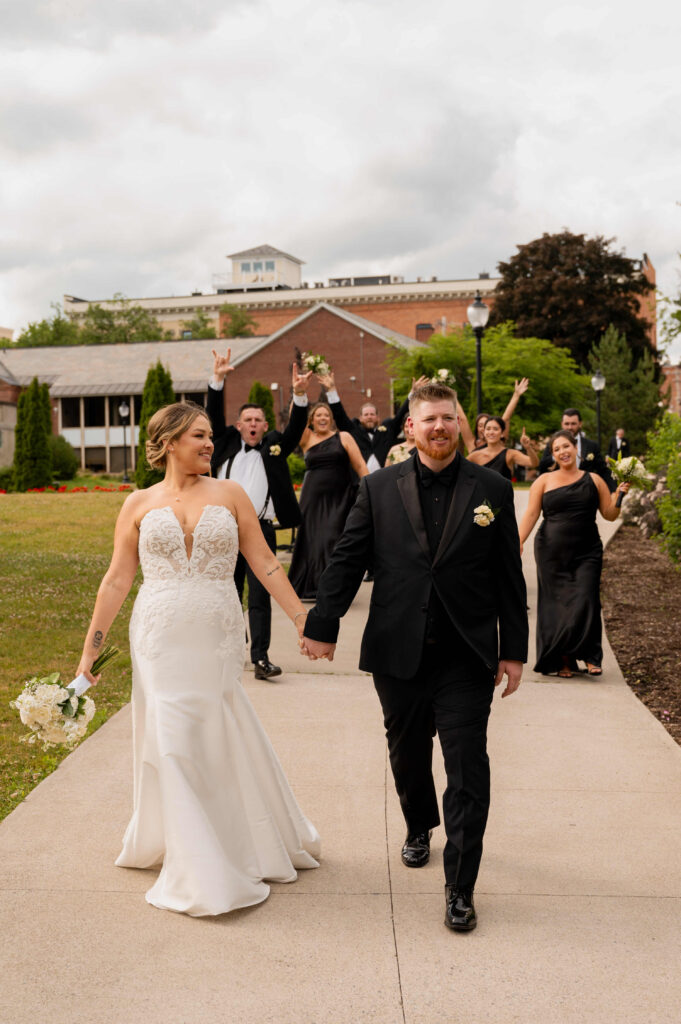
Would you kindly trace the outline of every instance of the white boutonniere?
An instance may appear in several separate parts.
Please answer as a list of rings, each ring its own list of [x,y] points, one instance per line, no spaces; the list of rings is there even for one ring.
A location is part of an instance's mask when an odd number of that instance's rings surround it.
[[[590,461],[594,460],[594,453],[592,452],[586,456],[586,461]]]
[[[383,425],[379,425],[376,429],[380,432],[385,432],[387,428]]]
[[[493,509],[487,501],[485,501],[474,509],[474,524],[483,527],[489,526],[494,522],[499,509]]]
[[[270,456],[277,456],[281,454],[281,446],[277,444],[270,446],[269,451]]]

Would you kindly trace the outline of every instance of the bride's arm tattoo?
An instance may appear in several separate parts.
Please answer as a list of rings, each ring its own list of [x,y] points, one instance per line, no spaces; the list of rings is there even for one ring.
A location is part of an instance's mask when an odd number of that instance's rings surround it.
[[[280,569],[280,565],[278,565],[274,568],[266,572],[266,575],[269,576],[273,575],[274,573]]]
[[[92,642],[93,645],[96,649],[100,647],[103,640],[103,635],[102,631],[97,630],[94,635]]]

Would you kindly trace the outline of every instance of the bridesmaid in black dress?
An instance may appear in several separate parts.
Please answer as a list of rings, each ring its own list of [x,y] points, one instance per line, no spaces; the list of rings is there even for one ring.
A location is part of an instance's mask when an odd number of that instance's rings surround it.
[[[289,574],[289,580],[300,599],[315,601],[318,581],[343,530],[347,516],[354,501],[356,490],[351,469],[360,477],[367,475],[368,470],[355,441],[349,433],[337,431],[330,407],[321,401],[313,406],[308,417],[308,424],[300,443],[305,458],[306,468],[301,494],[300,506],[302,522],[298,529]]]
[[[524,427],[520,441],[525,450],[525,453],[506,447],[502,439],[506,429],[506,423],[502,417],[489,416],[486,421],[484,428],[484,437],[485,447],[472,451],[468,456],[468,460],[497,472],[509,480],[513,478],[515,466],[521,466],[532,469],[539,465],[539,458]]]
[[[601,675],[602,669],[600,582],[603,549],[596,523],[597,510],[609,521],[617,520],[620,511],[616,504],[618,493],[628,490],[629,484],[622,484],[612,495],[600,476],[577,469],[578,456],[574,438],[570,431],[560,430],[551,437],[551,450],[556,466],[554,471],[540,476],[530,488],[528,505],[519,526],[521,548],[543,511],[544,520],[535,538],[535,555],[538,584],[537,631],[537,661],[533,670],[546,674],[554,672],[568,679],[576,669],[578,660],[585,662],[589,675]]]

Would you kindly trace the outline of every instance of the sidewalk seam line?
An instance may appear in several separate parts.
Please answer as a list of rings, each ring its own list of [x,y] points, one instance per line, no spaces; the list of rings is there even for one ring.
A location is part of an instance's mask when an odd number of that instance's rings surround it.
[[[390,902],[391,924],[395,954],[400,1006],[403,1024],[406,1024],[406,1020],[401,977],[400,962],[397,941],[395,924],[392,881],[390,862],[389,833],[388,826],[388,752],[386,743],[384,769],[384,814],[386,849],[386,861],[388,877],[388,887]]]

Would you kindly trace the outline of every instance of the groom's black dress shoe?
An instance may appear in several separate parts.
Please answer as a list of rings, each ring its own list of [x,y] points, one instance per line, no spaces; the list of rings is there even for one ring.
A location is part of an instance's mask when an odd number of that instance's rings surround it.
[[[404,865],[408,867],[418,868],[427,864],[430,856],[430,839],[432,831],[422,833],[413,835],[408,835],[401,852],[401,858]]]
[[[267,659],[267,658],[254,662],[254,674],[256,679],[269,679],[272,677],[280,675],[282,671],[281,668],[273,664]]]
[[[445,885],[446,904],[445,925],[455,931],[470,931],[476,927],[477,922],[472,889],[466,889],[453,885]]]

